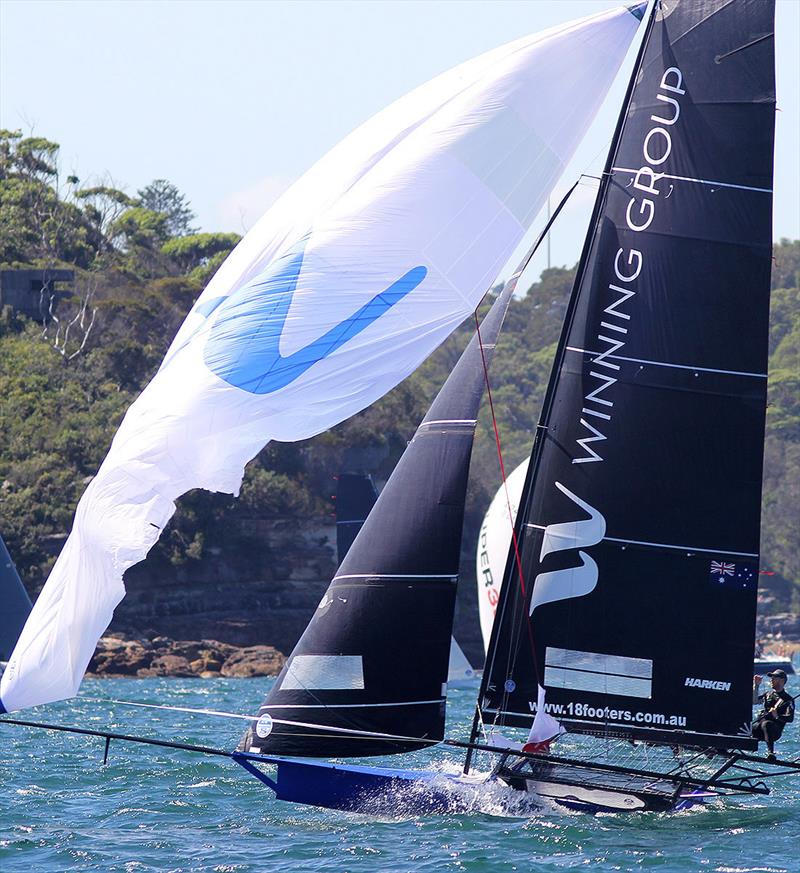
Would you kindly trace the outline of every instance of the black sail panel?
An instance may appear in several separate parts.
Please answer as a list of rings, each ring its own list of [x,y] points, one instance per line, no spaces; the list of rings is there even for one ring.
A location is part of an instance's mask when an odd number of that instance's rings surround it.
[[[341,563],[351,546],[377,499],[377,491],[370,475],[363,473],[345,472],[338,475],[336,494],[336,522],[338,563]]]
[[[538,680],[546,687],[548,708],[573,729],[719,747],[750,747],[752,664],[759,555],[759,527],[765,415],[770,272],[774,106],[773,3],[763,0],[681,0],[664,4],[651,30],[576,279],[570,313],[558,352],[518,524],[524,579],[509,564],[481,704],[484,721],[529,725]]]
[[[30,600],[1,536],[0,538],[0,605],[0,661],[5,661],[9,659],[32,607]]]
[[[475,424],[484,385],[484,364],[491,356],[516,281],[503,290],[481,325],[482,346],[474,336],[432,405],[351,546],[319,606],[243,741],[244,748],[273,753],[329,757],[385,754],[419,748],[443,738],[448,667],[466,491]]]

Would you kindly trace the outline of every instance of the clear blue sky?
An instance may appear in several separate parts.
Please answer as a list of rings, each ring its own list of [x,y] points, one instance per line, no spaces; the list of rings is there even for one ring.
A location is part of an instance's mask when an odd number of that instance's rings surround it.
[[[277,195],[349,131],[395,98],[447,68],[513,38],[615,5],[612,0],[473,0],[382,2],[239,2],[235,0],[101,0],[0,0],[0,125],[45,136],[62,144],[63,166],[88,183],[109,174],[116,185],[132,193],[156,177],[168,178],[188,195],[204,230],[241,230],[251,226]],[[777,0],[778,105],[776,155],[775,237],[800,238],[800,0]],[[552,264],[572,264],[577,259],[594,190],[586,184],[552,231]],[[583,170],[597,171],[602,165],[624,86],[620,80],[564,178],[562,190]],[[534,276],[544,264],[544,251],[532,268]]]

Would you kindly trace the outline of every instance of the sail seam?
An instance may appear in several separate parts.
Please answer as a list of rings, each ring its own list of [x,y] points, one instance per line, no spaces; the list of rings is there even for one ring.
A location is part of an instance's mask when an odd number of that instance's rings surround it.
[[[737,371],[697,366],[655,361],[610,354],[604,356],[606,357],[625,361],[669,368],[683,369],[692,371],[766,379],[768,378],[767,374],[744,371]],[[602,353],[596,351],[584,349],[577,347],[568,346],[566,350],[589,355],[598,356]]]
[[[605,541],[616,542],[626,544],[665,548],[680,550],[685,550],[691,552],[702,552],[714,554],[734,555],[734,556],[758,558],[758,553],[750,553],[731,551],[724,549],[712,549],[689,546],[655,543],[609,537],[605,537]]]
[[[394,574],[366,573],[364,574],[351,574],[335,576],[333,582],[343,579],[439,579],[458,580],[458,574]]]
[[[478,419],[455,419],[449,420],[445,419],[443,420],[436,420],[424,421],[420,424],[420,428],[426,426],[444,424],[475,424]]]
[[[311,704],[268,704],[264,707],[266,711],[274,709],[295,709],[318,708],[332,709],[351,708],[369,708],[394,706],[428,705],[441,703],[447,699],[443,697],[441,698],[426,700],[404,701],[377,703],[361,703],[339,704],[333,703]]]
[[[758,558],[760,554],[733,551],[722,548],[709,548],[635,540],[627,538],[618,538],[605,536],[602,541],[621,543],[627,545],[638,545],[657,548],[663,548],[691,552],[703,552],[713,554]],[[546,525],[531,523],[527,523],[526,527],[542,530],[546,529]]]
[[[667,174],[658,173],[654,175],[653,183],[663,178],[678,181],[689,182],[711,186],[728,188],[755,192],[772,194],[774,189],[750,186],[733,183]],[[628,173],[635,176],[642,171],[629,168],[614,166],[611,171]]]

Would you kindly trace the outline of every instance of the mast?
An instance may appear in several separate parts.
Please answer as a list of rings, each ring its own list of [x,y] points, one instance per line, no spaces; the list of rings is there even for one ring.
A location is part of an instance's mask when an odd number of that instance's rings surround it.
[[[354,540],[325,595],[243,741],[244,751],[336,757],[389,754],[424,747],[443,738],[448,670],[467,481],[477,416],[488,364],[517,281],[508,282],[439,393]]]
[[[543,407],[516,527],[523,568],[525,595],[513,559],[508,562],[471,739],[476,739],[480,720],[529,726],[538,683],[546,686],[550,708],[573,730],[683,744],[749,747],[744,724],[749,723],[765,405],[771,235],[771,187],[774,108],[773,4],[740,0],[681,0],[652,11],[619,119],[579,266]]]

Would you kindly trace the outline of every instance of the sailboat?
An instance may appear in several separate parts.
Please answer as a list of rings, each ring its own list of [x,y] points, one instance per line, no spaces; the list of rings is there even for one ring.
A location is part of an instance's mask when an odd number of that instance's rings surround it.
[[[355,539],[301,638],[235,751],[13,718],[0,721],[84,734],[117,739],[231,758],[284,800],[363,813],[458,810],[460,791],[501,787],[535,807],[547,803],[582,811],[668,811],[728,794],[768,794],[767,779],[800,771],[800,762],[770,762],[757,755],[750,729],[761,475],[766,397],[774,113],[773,3],[762,0],[667,0],[629,10],[646,24],[589,225],[522,491],[469,740],[445,738],[446,683],[467,482],[476,421],[495,346],[521,270],[507,282],[436,398]],[[342,759],[404,754],[439,744],[466,750],[463,773],[357,764]],[[247,382],[226,356],[211,362],[226,379],[262,390],[314,365],[311,353],[282,358],[271,353],[272,370]],[[3,704],[30,700],[36,674],[29,658],[4,686]],[[306,237],[280,257],[280,282],[296,282]],[[413,269],[387,291],[387,306],[426,275]],[[361,329],[348,324],[324,336],[335,352]],[[503,140],[514,119],[481,130]],[[191,323],[218,304],[205,293]],[[514,191],[514,179],[491,177],[498,190]],[[648,751],[644,763],[624,757],[628,749]],[[455,125],[437,146],[458,141]],[[559,755],[566,730],[572,754]],[[195,336],[189,323],[175,343]],[[481,111],[498,106],[493,94]]]
[[[510,743],[489,778],[578,810],[671,810],[726,791],[759,791],[751,776],[735,776],[736,766],[752,764],[757,743],[750,735],[761,472],[766,400],[766,346],[769,294],[774,87],[771,3],[685,1],[659,5],[651,13],[598,194],[538,427],[506,567],[462,779],[469,779],[476,749],[485,748],[495,729],[530,728],[529,740],[553,740],[536,732],[547,719],[572,732],[675,750],[690,749],[723,759],[709,773],[683,760],[663,772],[541,755]],[[438,451],[428,425],[440,419],[465,371],[481,376],[475,359],[478,334],[437,398],[242,743],[241,751],[269,756],[349,757],[410,751],[443,738],[445,641],[452,615],[447,589],[459,572],[444,556],[454,537],[442,527],[441,541],[431,541],[441,476],[464,485],[467,458],[442,426]],[[387,780],[425,780],[401,771],[277,761],[276,795],[297,801],[354,808]],[[405,652],[413,653],[418,682],[400,685],[392,665]],[[474,423],[476,407],[458,407],[448,419]]]
[[[370,474],[355,472],[343,472],[336,477],[337,484],[335,497],[338,564],[340,565],[378,498],[378,494]],[[478,674],[473,668],[463,650],[453,634],[450,641],[450,649],[447,682],[448,688],[470,687],[478,680]]]

